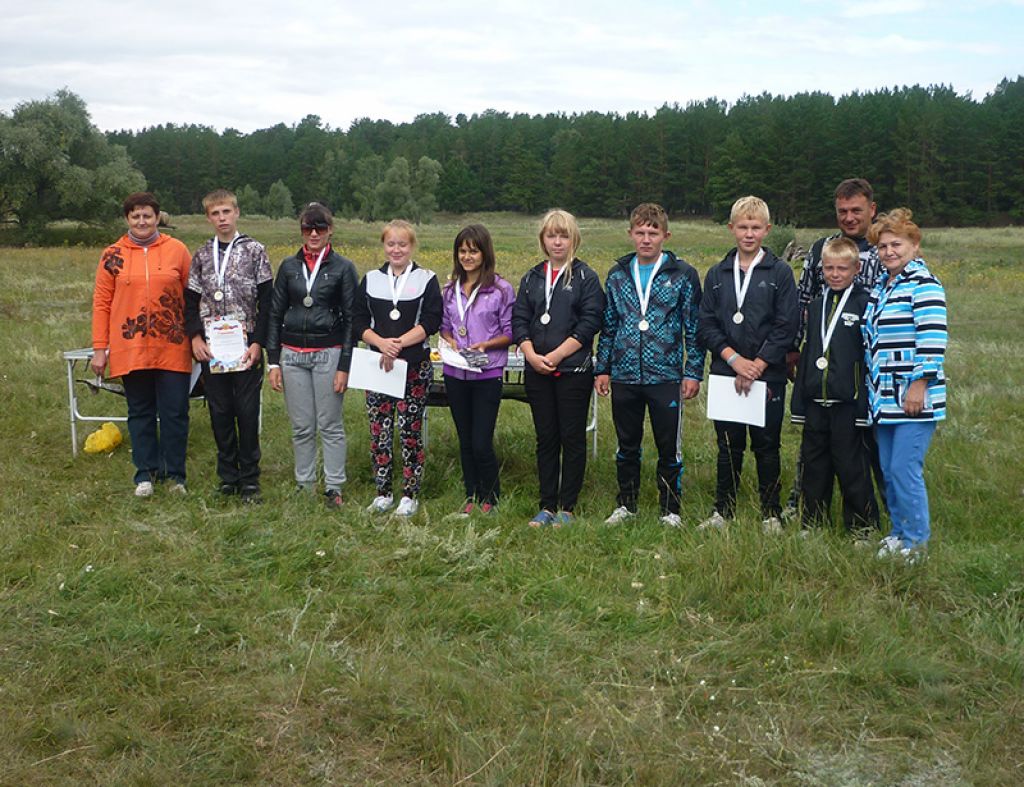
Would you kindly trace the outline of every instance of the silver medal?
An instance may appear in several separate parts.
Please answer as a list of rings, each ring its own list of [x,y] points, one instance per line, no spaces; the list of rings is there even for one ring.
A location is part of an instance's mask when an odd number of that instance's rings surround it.
[[[224,295],[223,291],[218,289],[214,292],[213,297],[215,301],[219,302],[224,299]]]
[[[401,311],[397,308],[393,308],[389,313],[389,317],[393,320],[399,320],[401,316]]]
[[[642,332],[646,332],[650,326],[649,322],[645,319],[641,319],[638,323],[638,329]]]
[[[545,312],[545,313],[541,315],[540,320],[541,324],[546,325],[550,323],[551,317],[549,313]]]
[[[312,306],[314,302],[312,296],[308,295],[303,298],[303,305],[308,308]]]
[[[733,322],[738,325],[743,323],[744,319],[742,312],[737,311],[733,316]]]
[[[826,357],[823,356],[816,359],[815,364],[819,370],[823,370],[827,369],[828,365],[828,361]]]

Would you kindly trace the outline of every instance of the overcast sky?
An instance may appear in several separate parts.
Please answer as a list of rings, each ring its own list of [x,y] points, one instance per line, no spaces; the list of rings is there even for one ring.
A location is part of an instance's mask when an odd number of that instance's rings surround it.
[[[21,101],[43,98],[64,86],[83,97],[100,129],[142,128],[162,123],[194,123],[246,132],[315,114],[332,127],[346,129],[354,119],[365,117],[403,122],[423,113],[470,114],[490,108],[508,112],[653,111],[661,105],[715,97],[732,102],[745,94],[821,91],[834,95],[902,85],[941,83],[983,99],[1002,79],[1024,73],[1024,0],[961,2],[911,0],[724,2],[696,0],[583,1],[481,0],[425,3],[282,0],[123,2],[99,0],[0,0],[0,111],[8,112]]]

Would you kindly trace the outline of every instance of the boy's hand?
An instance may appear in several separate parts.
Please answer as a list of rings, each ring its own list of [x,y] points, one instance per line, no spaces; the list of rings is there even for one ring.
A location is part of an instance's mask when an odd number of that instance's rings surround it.
[[[741,357],[734,361],[732,368],[739,377],[747,378],[750,382],[759,379],[761,375],[761,368],[757,362]]]
[[[734,380],[735,389],[737,393],[744,396],[748,396],[754,381],[739,374]]]
[[[694,398],[699,394],[700,388],[700,381],[689,379],[684,379],[681,385],[681,395],[684,400],[689,400]]]
[[[208,361],[212,360],[212,354],[207,343],[204,339],[201,334],[196,334],[192,339],[192,353],[196,360],[201,361]]]
[[[609,395],[610,391],[610,375],[607,374],[595,375],[594,388],[596,393],[600,396],[605,397]]]
[[[791,382],[795,381],[800,357],[800,351],[791,351],[786,354],[787,377]]]

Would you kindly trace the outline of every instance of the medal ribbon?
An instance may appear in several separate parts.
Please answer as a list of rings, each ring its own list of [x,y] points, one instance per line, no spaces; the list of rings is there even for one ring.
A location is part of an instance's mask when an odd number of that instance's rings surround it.
[[[213,262],[217,285],[218,290],[223,290],[226,270],[235,241],[240,237],[240,233],[236,231],[224,254],[223,264],[219,257],[219,239],[215,237],[213,243]]]
[[[326,245],[321,251],[318,257],[311,273],[308,270],[308,266],[304,263],[301,267],[302,272],[305,280],[307,297],[311,297],[311,291],[327,249]]]
[[[557,274],[552,278],[551,275],[552,265],[548,260],[545,275],[545,313],[549,315],[552,297],[555,286],[569,262],[558,270]]]
[[[641,317],[645,319],[654,280],[667,255],[662,254],[651,272],[647,282],[646,291],[641,285],[639,270],[639,261],[635,255],[632,265],[632,274],[634,283],[638,297]]]
[[[822,344],[822,348],[821,357],[825,357],[832,337],[844,307],[848,300],[853,288],[853,283],[845,289],[841,298],[835,308],[835,310],[826,330],[826,325],[828,309],[828,304],[831,299],[828,295],[829,288],[826,286],[824,290],[825,297],[823,297],[822,320],[820,325]]]
[[[736,312],[741,312],[744,301],[751,282],[754,269],[764,256],[764,250],[760,249],[757,255],[750,265],[746,273],[746,277],[741,287],[740,280],[740,274],[739,251],[737,253],[733,269],[734,287],[737,304]]]
[[[477,296],[480,289],[479,282],[474,287],[467,301],[463,306],[462,295],[462,286],[457,280],[454,284],[455,290],[455,298],[460,320],[465,327],[466,323],[466,315]]]
[[[397,310],[401,293],[403,292],[410,273],[412,269],[412,263],[410,262],[404,272],[400,275],[395,277],[389,264],[387,272],[393,306]]]

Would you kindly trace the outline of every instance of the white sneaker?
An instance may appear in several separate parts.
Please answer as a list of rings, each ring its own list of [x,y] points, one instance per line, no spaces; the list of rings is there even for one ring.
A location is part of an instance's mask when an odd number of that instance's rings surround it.
[[[664,525],[669,527],[678,528],[682,528],[682,522],[678,513],[668,513],[660,517],[660,522]]]
[[[626,520],[635,516],[635,512],[630,511],[626,506],[619,506],[604,520],[605,524],[614,525],[623,523]]]
[[[393,503],[393,495],[379,495],[373,500],[366,510],[371,513],[383,513],[390,509]]]
[[[400,501],[394,512],[394,516],[407,517],[411,517],[418,511],[418,500],[405,496],[403,496]]]
[[[715,509],[710,517],[702,522],[698,526],[698,530],[720,529],[724,529],[727,520]]]
[[[138,482],[135,488],[134,495],[139,498],[146,498],[151,497],[154,493],[154,486],[152,482],[148,481]]]
[[[182,496],[187,494],[187,489],[184,483],[180,482],[175,482],[170,488],[171,492],[177,495],[182,495]]]
[[[903,549],[903,543],[901,539],[891,535],[883,538],[879,543],[879,548],[876,558],[883,559],[899,554]]]
[[[770,516],[762,520],[762,529],[765,534],[770,535],[775,535],[783,532],[782,524],[779,518],[774,516]]]

